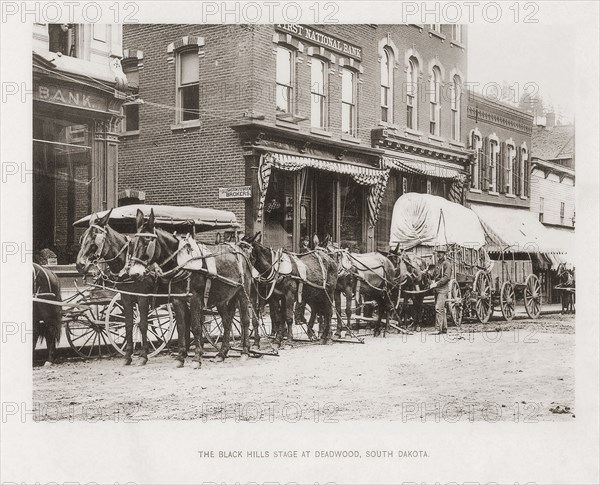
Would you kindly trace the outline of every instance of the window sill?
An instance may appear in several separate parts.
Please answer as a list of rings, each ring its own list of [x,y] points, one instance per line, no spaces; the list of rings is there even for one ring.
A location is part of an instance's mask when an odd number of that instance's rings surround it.
[[[449,144],[456,147],[461,148],[465,148],[465,144],[461,142],[457,141],[449,141]]]
[[[139,136],[140,134],[140,130],[131,130],[133,131],[129,131],[121,132],[119,136],[122,137],[130,137]]]
[[[276,116],[277,121],[282,121],[288,123],[296,124],[302,121],[309,119],[305,117],[297,114],[278,112]]]
[[[318,128],[312,127],[310,130],[311,133],[314,134],[322,136],[331,138],[332,137],[332,133],[329,131]]]
[[[482,194],[482,190],[481,189],[471,188],[470,187],[469,192],[473,193]]]
[[[170,126],[171,131],[175,132],[178,131],[185,131],[189,129],[198,129],[202,126],[200,120],[194,120],[190,121],[182,122],[171,125]]]
[[[423,135],[423,133],[417,130],[416,130],[409,128],[405,128],[404,131],[405,134],[417,137],[420,139]]]
[[[505,193],[505,196],[509,198],[516,198],[516,195],[514,194],[509,193]]]
[[[457,41],[452,40],[450,43],[451,46],[457,47],[463,49],[463,50],[467,48],[466,47],[464,44]]]
[[[398,125],[390,122],[380,121],[379,121],[378,125],[381,126],[385,127],[391,130],[398,131],[400,131],[401,127]]]
[[[423,24],[409,24],[412,25],[414,27],[418,28],[420,32],[422,32],[424,27]]]
[[[280,119],[276,119],[275,124],[277,126],[286,128],[292,130],[298,131],[301,129],[300,128],[297,123],[296,123],[289,121],[285,121]]]
[[[443,34],[434,30],[429,29],[429,35],[437,37],[442,40],[443,43],[446,39],[446,36]]]
[[[361,144],[361,140],[349,134],[344,134],[344,132],[341,136],[341,140],[346,141],[357,144]]]
[[[432,141],[436,141],[442,143],[446,142],[445,141],[445,139],[441,137],[434,135],[428,135],[429,140]]]
[[[522,196],[522,195],[519,197],[523,200],[527,200],[529,198],[526,196]]]
[[[496,196],[497,197],[499,196],[499,192],[494,191],[490,190],[488,193],[488,195]]]

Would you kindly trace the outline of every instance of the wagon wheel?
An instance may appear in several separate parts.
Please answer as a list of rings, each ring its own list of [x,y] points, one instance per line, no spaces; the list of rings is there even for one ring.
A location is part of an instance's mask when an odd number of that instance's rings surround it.
[[[502,284],[500,295],[500,304],[503,317],[506,321],[510,321],[513,319],[515,312],[515,293],[513,285],[508,281],[507,281]]]
[[[460,326],[462,322],[463,310],[463,304],[461,296],[461,292],[460,287],[456,279],[452,279],[449,284],[449,290],[447,302],[448,307],[450,315],[453,321],[456,326]]]
[[[482,270],[478,270],[475,276],[473,284],[473,288],[474,308],[477,318],[480,323],[487,323],[493,311],[492,290],[491,280],[488,274]]]
[[[70,303],[80,303],[85,304],[88,308],[79,308],[73,307],[62,315],[65,322],[65,333],[70,346],[78,355],[84,358],[100,358],[104,356],[114,355],[114,350],[111,346],[105,327],[104,322],[107,307],[105,303],[91,303],[87,301],[85,295],[80,293],[74,298],[67,301]]]
[[[224,329],[222,319],[218,311],[212,309],[208,310],[204,309],[203,341],[215,350],[220,351],[220,340],[222,343]],[[241,320],[239,315],[239,311],[236,311],[233,318],[230,336],[230,345],[235,346],[236,339],[241,340]],[[248,331],[252,331],[251,327]]]
[[[167,344],[172,338],[175,327],[175,322],[172,311],[171,303],[148,308],[148,335],[149,351],[148,356],[152,357],[158,354]],[[111,301],[107,308],[104,321],[107,334],[111,344],[121,355],[125,355],[126,339],[125,321],[122,303],[120,294],[116,294]],[[139,327],[139,308],[135,304],[133,314],[133,333],[134,349],[141,345],[141,333]]]
[[[541,310],[541,283],[536,275],[532,274],[528,276],[524,289],[524,300],[526,312],[529,317],[535,319],[539,317]]]

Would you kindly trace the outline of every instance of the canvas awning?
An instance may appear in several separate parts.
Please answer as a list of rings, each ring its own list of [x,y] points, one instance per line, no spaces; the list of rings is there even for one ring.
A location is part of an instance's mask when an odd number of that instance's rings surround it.
[[[539,222],[538,214],[525,209],[520,209],[472,203],[471,208],[479,217],[486,234],[486,246],[489,251],[501,251],[539,253],[546,255],[552,264],[561,261],[565,258],[557,258],[553,256],[566,255],[569,249],[565,242],[564,237],[560,236]]]
[[[381,169],[345,162],[329,160],[272,152],[267,152],[261,156],[258,174],[258,182],[260,193],[258,220],[262,219],[264,205],[272,169],[274,168],[287,171],[299,171],[305,168],[310,168],[347,175],[351,177],[356,183],[369,187],[368,201],[369,219],[371,225],[376,224],[390,170]]]
[[[135,204],[114,208],[110,214],[109,224],[116,229],[126,232],[135,232],[135,224],[137,209],[141,210],[146,218],[150,215],[151,209],[154,213],[155,223],[160,226],[174,228],[194,225],[197,231],[207,231],[221,229],[231,229],[239,227],[235,214],[230,211],[183,206],[155,205]],[[74,222],[73,227],[88,227],[91,214]],[[106,210],[97,213],[98,217],[104,217],[110,210]]]

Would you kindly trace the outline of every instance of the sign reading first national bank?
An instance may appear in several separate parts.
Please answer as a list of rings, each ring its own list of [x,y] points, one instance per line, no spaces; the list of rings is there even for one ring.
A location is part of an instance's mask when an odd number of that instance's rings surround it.
[[[322,33],[309,26],[296,24],[276,24],[276,29],[283,31],[300,38],[309,43],[315,44],[344,55],[358,60],[362,60],[362,48],[344,41],[338,38]]]

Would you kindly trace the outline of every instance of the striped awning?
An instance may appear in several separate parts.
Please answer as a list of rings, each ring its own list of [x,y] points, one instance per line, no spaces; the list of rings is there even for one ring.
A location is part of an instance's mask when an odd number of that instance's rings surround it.
[[[381,169],[349,163],[272,152],[267,152],[261,156],[258,174],[258,182],[260,193],[258,220],[262,220],[263,210],[272,169],[274,168],[287,171],[299,171],[305,168],[311,168],[350,176],[357,184],[369,186],[368,203],[370,225],[375,225],[382,202],[389,173],[389,169]]]
[[[383,156],[383,164],[384,168],[396,169],[404,172],[422,175],[433,178],[448,179],[455,179],[464,175],[464,171],[458,167],[454,167],[441,163],[425,159],[415,159],[402,157],[389,157]]]

